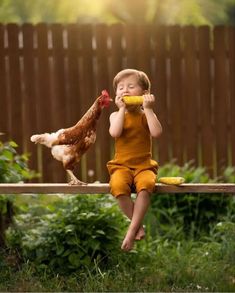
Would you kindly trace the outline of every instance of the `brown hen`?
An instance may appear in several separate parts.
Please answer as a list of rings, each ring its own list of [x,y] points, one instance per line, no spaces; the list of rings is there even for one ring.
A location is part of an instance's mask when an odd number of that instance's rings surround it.
[[[67,171],[70,178],[71,179],[69,183],[71,185],[82,185],[86,184],[78,179],[73,172],[75,166],[80,160],[83,154],[88,150],[91,145],[95,143],[96,137],[96,130],[97,122],[100,116],[103,109],[104,108],[109,106],[111,99],[107,91],[103,90],[101,95],[97,98],[93,104],[80,120],[72,127],[58,130],[57,132],[32,135],[30,140],[35,143],[39,143],[51,148],[51,152],[54,158],[62,162],[65,169]]]

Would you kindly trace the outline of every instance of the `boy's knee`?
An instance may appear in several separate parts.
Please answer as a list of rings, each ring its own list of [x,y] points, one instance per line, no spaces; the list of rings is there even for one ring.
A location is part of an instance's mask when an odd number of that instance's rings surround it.
[[[125,175],[127,174],[123,174],[120,172],[115,173],[112,175],[109,183],[111,191],[111,194],[116,197],[120,195],[128,195],[128,197],[131,193],[131,187],[130,189],[131,182],[130,184],[131,178],[128,178],[130,177]],[[124,175],[126,176],[123,176]]]
[[[136,188],[137,192],[138,192],[142,190],[146,190],[150,193],[152,193],[153,192],[155,188],[156,178],[156,174],[150,171],[146,171],[142,173],[144,174],[139,174],[139,175],[136,179]]]
[[[146,190],[150,193],[152,193],[155,187],[155,181],[153,180],[148,180],[150,181],[137,182],[136,187],[137,193],[141,191],[142,190]]]
[[[121,183],[117,182],[110,182],[110,186],[111,194],[116,197],[117,197],[121,195],[128,195],[128,197],[131,193],[131,190],[128,184]]]

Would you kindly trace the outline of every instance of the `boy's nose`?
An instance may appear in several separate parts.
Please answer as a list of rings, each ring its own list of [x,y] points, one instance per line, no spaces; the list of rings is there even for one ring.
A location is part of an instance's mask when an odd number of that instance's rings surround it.
[[[124,95],[128,95],[129,93],[128,89],[124,89],[123,94]]]

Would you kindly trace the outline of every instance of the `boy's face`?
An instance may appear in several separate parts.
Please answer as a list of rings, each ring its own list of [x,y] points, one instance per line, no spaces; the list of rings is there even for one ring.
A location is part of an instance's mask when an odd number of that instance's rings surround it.
[[[126,96],[139,96],[144,94],[145,92],[142,88],[138,82],[138,78],[134,75],[130,75],[130,76],[125,77],[117,84],[116,95],[121,97]]]

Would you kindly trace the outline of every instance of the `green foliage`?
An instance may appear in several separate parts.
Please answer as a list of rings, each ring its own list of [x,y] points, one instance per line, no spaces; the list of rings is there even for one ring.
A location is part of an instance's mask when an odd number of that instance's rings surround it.
[[[16,218],[16,222],[15,226],[8,230],[7,237],[9,245],[14,248],[20,249],[21,253],[25,259],[28,259],[34,262],[42,269],[48,267],[54,270],[67,272],[86,267],[94,266],[94,262],[104,264],[116,257],[120,250],[120,242],[121,244],[120,234],[125,223],[122,216],[117,210],[116,205],[113,205],[113,201],[107,199],[107,197],[97,196],[88,197],[84,196],[67,196],[63,198],[63,202],[57,203],[56,207],[47,206],[43,212],[43,207],[39,205],[40,213],[38,214],[36,207],[23,214],[19,214]]]
[[[214,181],[210,179],[210,177],[206,171],[206,169],[202,167],[195,167],[193,162],[191,161],[187,163],[186,163],[182,166],[180,166],[173,162],[164,165],[159,168],[158,177],[158,178],[166,176],[180,176],[185,178],[185,182],[187,183],[191,182],[192,183],[206,183]]]
[[[0,22],[14,22],[19,23],[30,22],[34,23],[39,22],[51,22],[76,21],[76,13],[74,16],[74,12],[76,12],[75,2],[79,1],[70,0],[72,1],[51,0],[46,2],[42,0],[34,0],[36,1],[26,0],[23,1],[19,0],[2,0],[3,4],[2,2],[0,13]]]
[[[46,270],[38,271],[35,264],[31,262],[25,262],[17,271],[14,259],[14,254],[10,259],[13,265],[9,266],[9,255],[4,261],[3,254],[0,255],[0,291],[9,292],[19,291],[24,292],[131,292],[219,292],[235,292],[235,286],[234,280],[235,266],[234,258],[235,240],[234,235],[235,227],[233,222],[222,222],[213,227],[211,235],[198,241],[192,240],[184,240],[176,242],[169,241],[160,237],[153,239],[148,238],[146,242],[141,241],[136,251],[126,254],[119,258],[115,266],[109,265],[104,267],[94,264],[93,269],[79,270],[69,275],[63,275]]]
[[[219,178],[219,181],[223,182],[234,183],[235,183],[235,167],[229,166],[227,167],[226,167],[221,178]]]
[[[2,143],[0,140],[0,183],[14,183],[30,179],[39,175],[29,169],[27,165],[28,160],[28,156],[26,154],[20,155],[16,152],[17,144],[13,141]],[[12,221],[13,211],[13,202],[12,198],[8,196],[0,195],[0,246],[5,242],[4,238],[4,234],[5,230]]]
[[[30,22],[34,23],[43,22],[51,23],[54,22],[71,22],[90,23],[94,22],[111,23],[117,22],[128,23],[141,23],[162,24],[169,25],[173,24],[188,25],[204,25],[233,24],[235,21],[234,13],[235,9],[235,0],[163,0],[121,0],[117,1],[109,0],[90,1],[84,0],[52,0],[48,1],[40,0],[0,0],[0,22],[15,22],[19,23]]]
[[[152,235],[155,235],[159,233],[168,239],[181,239],[185,235],[189,237],[200,237],[204,233],[209,233],[211,225],[221,220],[232,211],[235,211],[235,203],[233,197],[221,194],[165,194],[152,196],[152,204],[147,219],[148,226],[151,226]],[[205,183],[214,181],[216,180],[211,180],[205,169],[200,167],[195,167],[192,162],[190,162],[181,167],[180,167],[173,163],[164,166],[160,168],[158,177],[167,176],[181,176],[185,178],[186,182],[201,183]],[[222,177],[225,180],[229,180],[235,177],[235,170],[232,168],[227,168]]]
[[[16,150],[17,146],[17,144],[16,143],[12,141],[3,143],[0,141],[0,182],[3,183],[14,183],[34,178],[34,177],[38,176],[35,172],[30,170],[27,165],[28,160],[28,156],[25,154],[19,155]]]

